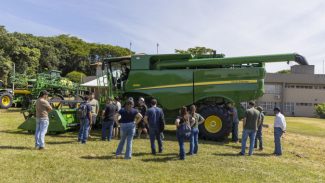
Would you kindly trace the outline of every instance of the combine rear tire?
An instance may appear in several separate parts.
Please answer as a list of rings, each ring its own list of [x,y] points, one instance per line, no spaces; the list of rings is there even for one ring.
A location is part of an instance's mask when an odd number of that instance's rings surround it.
[[[218,141],[223,140],[228,137],[231,131],[231,121],[228,112],[225,108],[216,106],[207,106],[200,110],[200,113],[205,119],[204,123],[199,126],[200,132],[200,137],[207,140],[214,140]]]
[[[5,93],[0,94],[0,107],[3,109],[7,109],[11,107],[12,105],[13,100],[13,96],[9,93],[5,92]]]

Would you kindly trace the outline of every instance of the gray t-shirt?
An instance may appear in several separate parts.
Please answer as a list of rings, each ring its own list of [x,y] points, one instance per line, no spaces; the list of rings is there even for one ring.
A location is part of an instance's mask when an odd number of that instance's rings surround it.
[[[260,113],[257,109],[253,108],[249,108],[251,109],[247,109],[245,113],[246,122],[244,128],[245,129],[250,130],[254,130],[256,131],[257,129],[258,121]]]
[[[90,106],[91,104],[92,110],[92,114],[98,114],[95,112],[97,112],[99,108],[99,104],[97,100],[95,99],[91,99],[93,100],[89,101]]]

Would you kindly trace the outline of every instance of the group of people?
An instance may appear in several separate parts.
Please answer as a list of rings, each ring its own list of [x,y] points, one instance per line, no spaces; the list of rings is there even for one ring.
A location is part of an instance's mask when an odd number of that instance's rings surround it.
[[[147,107],[144,98],[140,97],[136,108],[132,97],[128,99],[123,108],[118,99],[108,99],[101,115],[102,119],[102,140],[110,140],[120,132],[120,141],[116,150],[116,158],[123,158],[122,153],[126,142],[126,149],[124,155],[124,159],[132,159],[132,147],[133,139],[136,134],[136,128],[138,128],[138,138],[142,133],[149,134],[152,154],[163,153],[163,133],[165,125],[164,114],[163,110],[157,106],[157,100],[153,98],[150,102],[150,108]],[[176,133],[179,146],[179,159],[184,160],[186,154],[193,155],[198,153],[198,140],[199,130],[198,126],[206,121],[200,114],[196,112],[196,106],[191,104],[189,112],[184,105],[179,111],[179,116],[175,119]],[[263,110],[260,106],[255,109],[255,103],[251,101],[243,119],[242,149],[239,155],[245,155],[246,144],[248,137],[250,138],[249,155],[253,155],[253,151],[259,144],[259,149],[263,151],[262,130],[264,117]],[[84,102],[80,106],[77,111],[80,122],[80,129],[78,135],[78,141],[85,144],[90,136],[89,134],[93,124],[95,123],[99,110],[99,105],[93,94],[84,96]],[[48,94],[46,91],[42,91],[36,103],[36,122],[35,143],[36,149],[44,149],[45,145],[44,140],[49,122],[48,113],[53,109],[47,100]],[[284,117],[281,113],[279,108],[275,107],[274,110],[276,116],[274,126],[275,155],[282,155],[281,138],[286,129],[286,122]],[[228,111],[232,121],[232,139],[236,144],[238,141],[238,113],[235,107],[231,103],[227,103]],[[185,153],[185,147],[184,143],[188,138],[190,142],[190,147],[188,153]],[[155,140],[158,144],[158,152],[156,149]]]
[[[259,107],[255,108],[255,104],[252,100],[251,102],[250,100],[248,108],[245,113],[243,120],[243,129],[241,145],[241,150],[238,155],[245,155],[246,144],[248,137],[250,140],[249,150],[248,154],[249,156],[253,155],[254,148],[257,148],[259,145],[259,150],[263,150],[262,129],[263,127],[264,115],[262,107],[258,106]],[[276,107],[274,109],[275,118],[274,123],[274,141],[275,145],[274,154],[277,156],[281,156],[282,154],[281,140],[282,134],[286,132],[286,122],[285,118],[283,114],[281,114],[280,108]]]

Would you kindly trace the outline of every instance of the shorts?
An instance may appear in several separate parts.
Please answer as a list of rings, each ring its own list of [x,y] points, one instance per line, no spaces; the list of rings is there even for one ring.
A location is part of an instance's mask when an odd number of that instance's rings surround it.
[[[142,122],[139,122],[137,127],[140,128],[144,129],[145,127],[146,129],[146,125],[144,121],[140,121]]]

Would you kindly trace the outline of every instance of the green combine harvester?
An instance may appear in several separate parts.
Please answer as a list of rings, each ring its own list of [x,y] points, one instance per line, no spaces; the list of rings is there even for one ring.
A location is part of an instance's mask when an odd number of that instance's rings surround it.
[[[46,90],[49,92],[49,101],[54,110],[49,113],[50,124],[48,130],[50,132],[63,132],[73,127],[77,126],[79,122],[76,116],[76,110],[78,106],[82,101],[82,94],[86,91],[85,88],[79,86],[79,84],[74,83],[67,79],[60,76],[60,71],[53,70],[46,73],[42,73],[38,74],[36,78],[30,79],[23,75],[16,74],[12,81],[18,87],[14,91],[15,98],[14,103],[22,108],[22,112],[24,116],[25,120],[19,127],[21,129],[26,130],[31,132],[35,131],[36,124],[35,111],[35,103],[41,90]]]
[[[147,102],[152,98],[157,98],[159,105],[165,110],[167,121],[171,122],[175,120],[179,109],[183,106],[196,105],[200,114],[205,118],[205,122],[199,126],[200,130],[200,137],[205,139],[218,140],[226,138],[231,131],[231,123],[229,114],[225,104],[228,102],[234,102],[240,114],[243,114],[244,110],[241,103],[256,99],[262,96],[264,91],[265,63],[294,61],[302,65],[309,65],[304,57],[295,53],[290,54],[283,54],[252,56],[234,57],[226,57],[222,54],[203,55],[195,56],[188,54],[139,55],[134,55],[127,57],[107,58],[102,61],[102,71],[101,76],[105,76],[106,80],[105,85],[106,90],[102,95],[101,101],[105,101],[105,98],[118,96],[125,100],[129,97],[133,97],[136,101],[139,97],[145,97]]]

